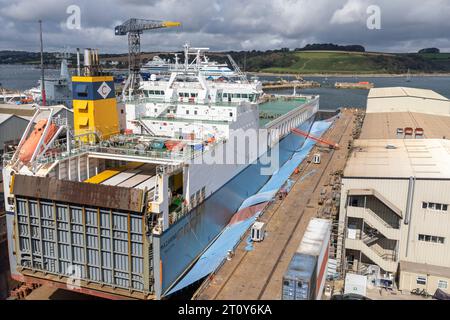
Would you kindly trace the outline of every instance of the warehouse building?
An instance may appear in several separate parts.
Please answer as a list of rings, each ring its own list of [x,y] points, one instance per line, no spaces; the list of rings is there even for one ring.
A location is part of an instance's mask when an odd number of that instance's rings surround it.
[[[13,145],[17,145],[23,133],[29,122],[29,120],[25,118],[11,114],[4,114],[0,113],[0,159],[4,152],[8,152],[8,146]]]
[[[359,140],[355,141],[344,172],[342,184],[338,247],[338,261],[342,272],[351,272],[369,275],[369,279],[383,285],[396,285],[399,290],[406,292],[419,288],[433,294],[437,288],[450,293],[450,181],[450,128],[450,101],[433,91],[408,88],[384,88],[371,90],[368,98],[367,113]]]

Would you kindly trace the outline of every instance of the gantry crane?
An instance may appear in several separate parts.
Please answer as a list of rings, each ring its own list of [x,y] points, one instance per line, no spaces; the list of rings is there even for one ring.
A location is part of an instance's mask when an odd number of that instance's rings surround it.
[[[140,46],[140,36],[144,31],[149,30],[173,27],[181,26],[180,22],[165,21],[131,18],[122,24],[115,27],[115,35],[119,36],[128,35],[128,39],[129,55],[128,59],[129,65],[129,76],[123,90],[123,95],[125,96],[127,90],[129,90],[130,95],[139,88],[140,66],[141,61],[140,57],[141,53]]]

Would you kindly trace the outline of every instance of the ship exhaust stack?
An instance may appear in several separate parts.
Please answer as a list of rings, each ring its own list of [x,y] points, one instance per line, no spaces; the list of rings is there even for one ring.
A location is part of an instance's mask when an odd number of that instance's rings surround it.
[[[75,135],[79,141],[95,143],[103,139],[107,139],[111,136],[120,133],[119,121],[114,86],[113,76],[109,74],[103,73],[99,65],[99,60],[98,49],[84,49],[84,74],[80,76],[76,76],[72,77],[73,93],[74,127]]]

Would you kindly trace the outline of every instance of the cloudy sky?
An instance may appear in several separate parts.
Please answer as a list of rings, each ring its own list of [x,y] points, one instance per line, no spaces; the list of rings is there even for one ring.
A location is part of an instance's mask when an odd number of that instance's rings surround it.
[[[45,50],[57,51],[64,47],[97,47],[102,52],[125,52],[127,48],[126,38],[114,36],[114,27],[130,17],[181,21],[183,25],[179,28],[147,32],[142,38],[142,51],[179,50],[185,41],[195,46],[207,46],[214,50],[235,50],[272,49],[284,47],[295,48],[310,43],[332,42],[342,44],[362,44],[370,51],[413,52],[425,47],[434,46],[450,52],[450,0],[243,0],[0,0],[0,50],[7,49],[39,51],[37,19],[44,20],[44,32]],[[366,27],[372,12],[368,13],[368,6],[379,6],[381,14],[381,30],[371,30]],[[69,17],[67,10],[73,4],[80,8],[80,29],[69,29],[66,22]]]

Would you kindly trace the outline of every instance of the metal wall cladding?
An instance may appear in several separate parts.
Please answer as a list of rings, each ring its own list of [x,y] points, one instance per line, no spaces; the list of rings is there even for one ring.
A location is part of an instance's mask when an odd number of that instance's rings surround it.
[[[295,253],[283,278],[282,293],[282,300],[315,300],[316,282],[316,273],[317,257],[303,254]]]
[[[81,203],[87,206],[109,208],[115,210],[132,211],[138,213],[143,212],[143,190],[133,189],[129,188],[115,187],[86,183],[33,176],[20,175],[16,174],[14,181],[13,194],[20,197],[26,197],[40,199],[47,199],[64,203]]]
[[[16,215],[17,221],[19,249],[18,259],[20,266],[57,275],[67,276],[101,284],[144,292],[148,292],[148,288],[144,287],[143,217],[139,215],[94,208],[87,208],[55,202],[46,202],[16,197],[17,205]]]

